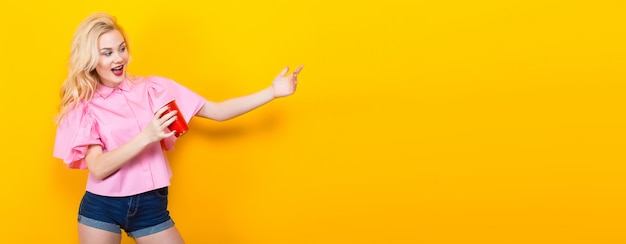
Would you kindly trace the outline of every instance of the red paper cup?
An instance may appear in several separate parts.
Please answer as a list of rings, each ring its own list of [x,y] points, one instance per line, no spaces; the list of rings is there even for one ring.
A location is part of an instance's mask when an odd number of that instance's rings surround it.
[[[179,112],[176,115],[176,120],[171,124],[168,127],[170,131],[175,131],[175,137],[179,137],[186,133],[189,129],[187,124],[181,112],[175,102],[176,101],[172,101],[166,105],[170,108],[162,114],[166,114],[170,112],[175,110]]]

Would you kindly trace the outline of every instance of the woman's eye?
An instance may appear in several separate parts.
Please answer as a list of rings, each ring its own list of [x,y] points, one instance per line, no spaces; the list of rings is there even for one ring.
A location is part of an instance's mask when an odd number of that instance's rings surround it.
[[[123,47],[119,49],[121,50],[119,51],[124,52],[126,49],[126,47]]]
[[[111,52],[106,52],[102,54],[105,56],[109,56],[113,53]]]

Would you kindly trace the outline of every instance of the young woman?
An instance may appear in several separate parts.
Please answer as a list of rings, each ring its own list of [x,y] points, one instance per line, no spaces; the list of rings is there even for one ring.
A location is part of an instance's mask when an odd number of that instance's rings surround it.
[[[220,102],[209,101],[170,79],[156,76],[144,77],[132,76],[126,72],[130,57],[126,35],[113,16],[103,13],[96,13],[85,19],[76,30],[71,47],[68,76],[62,86],[60,110],[53,156],[63,160],[70,168],[89,169],[89,174],[85,193],[79,207],[78,220],[79,239],[81,243],[120,243],[122,229],[138,243],[184,243],[169,214],[167,207],[168,188],[171,171],[164,150],[169,150],[178,137],[167,127],[177,119],[177,113],[181,113],[184,120],[188,121],[194,116],[220,121],[227,120],[252,110],[279,97],[289,96],[295,92],[298,73],[302,70],[302,65],[289,75],[287,67],[275,78],[270,86],[256,93]],[[167,104],[174,100],[180,109],[169,112]]]

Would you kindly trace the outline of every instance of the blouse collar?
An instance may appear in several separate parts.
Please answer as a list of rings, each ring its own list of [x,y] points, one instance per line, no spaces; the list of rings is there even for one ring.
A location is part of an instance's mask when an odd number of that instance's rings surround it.
[[[113,91],[117,90],[130,91],[131,87],[130,82],[126,79],[125,79],[116,87],[110,87],[100,84],[99,83],[96,89],[96,93],[102,97],[105,98],[109,97],[113,92]]]

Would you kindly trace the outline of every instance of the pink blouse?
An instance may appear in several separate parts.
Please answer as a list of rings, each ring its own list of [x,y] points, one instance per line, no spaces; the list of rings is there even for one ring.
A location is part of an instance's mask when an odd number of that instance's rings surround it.
[[[53,156],[62,160],[70,168],[83,169],[87,168],[84,158],[89,145],[101,145],[104,152],[111,151],[122,145],[140,133],[154,117],[155,112],[169,102],[175,100],[187,123],[202,108],[206,100],[192,91],[169,79],[153,76],[149,77],[138,77],[134,80],[126,80],[115,88],[99,85],[90,101],[81,103],[67,114],[58,125],[57,129]],[[168,186],[172,174],[164,150],[171,150],[177,138],[173,136],[158,142],[152,143],[138,155],[125,164],[117,171],[103,180],[98,180],[89,173],[86,190],[95,194],[107,196],[128,196]]]

